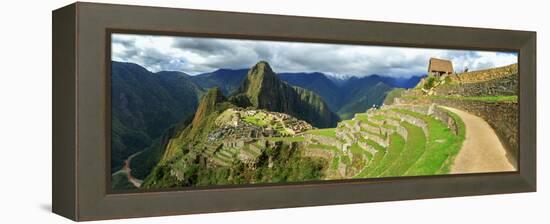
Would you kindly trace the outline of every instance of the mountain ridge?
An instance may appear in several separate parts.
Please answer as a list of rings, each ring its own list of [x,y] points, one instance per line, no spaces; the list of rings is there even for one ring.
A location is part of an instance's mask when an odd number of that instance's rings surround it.
[[[111,69],[111,116],[112,120],[111,155],[111,170],[115,171],[120,168],[127,157],[150,146],[155,139],[160,137],[165,130],[172,125],[186,119],[193,114],[200,98],[204,91],[201,87],[189,80],[189,77],[179,72],[152,73],[143,67],[133,63],[119,62],[113,61]]]
[[[347,104],[357,104],[351,100],[362,96],[347,96],[350,91],[356,82],[367,82],[364,80],[371,80],[371,82],[383,82],[390,88],[413,88],[423,76],[413,76],[409,78],[394,78],[375,74],[363,77],[351,76],[344,80],[335,80],[333,76],[318,72],[300,72],[288,73],[275,73],[279,78],[291,85],[307,89],[314,92],[322,98],[328,106],[331,111],[338,113],[340,116],[356,112],[363,112],[374,104],[380,106],[383,102],[383,97],[389,90],[384,89],[380,92],[375,92],[371,91],[372,96],[369,101],[369,105],[356,106],[352,107]],[[192,76],[192,80],[198,80],[197,84],[204,88],[209,88],[215,85],[211,83],[218,83],[222,90],[226,95],[236,92],[237,86],[235,80],[243,80],[246,76],[248,70],[244,69],[219,69],[213,72],[200,74],[196,76]],[[371,83],[361,88],[372,88],[377,83]],[[205,77],[214,81],[209,81],[204,84],[199,81],[205,79]],[[345,107],[348,108],[357,108],[353,111],[341,110]],[[363,92],[369,91],[365,89]],[[233,81],[232,83],[227,80]]]
[[[317,127],[333,127],[339,119],[338,116],[331,111],[321,97],[311,91],[290,85],[279,78],[266,61],[260,61],[250,69],[246,77],[242,82],[237,92],[229,98],[235,104],[242,107],[248,107],[250,106],[261,109],[265,109],[276,112],[286,113],[308,122]]]

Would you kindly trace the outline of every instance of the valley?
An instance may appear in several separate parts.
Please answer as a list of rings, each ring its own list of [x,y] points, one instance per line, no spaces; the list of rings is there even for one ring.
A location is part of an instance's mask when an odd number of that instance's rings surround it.
[[[313,77],[308,81],[303,79],[305,74],[276,74],[267,62],[261,60],[249,70],[220,70],[200,76],[182,75],[187,87],[192,86],[196,102],[191,113],[181,110],[181,116],[155,135],[149,134],[149,145],[129,154],[119,171],[113,173],[112,182],[116,188],[164,189],[177,187],[294,182],[300,181],[435,175],[457,173],[515,171],[517,137],[508,132],[514,128],[517,111],[517,65],[480,71],[440,76],[429,76],[408,81],[397,81],[378,76],[351,79],[348,84],[336,83],[323,75],[307,73]],[[237,83],[232,77],[241,77]],[[505,119],[513,122],[501,123]]]

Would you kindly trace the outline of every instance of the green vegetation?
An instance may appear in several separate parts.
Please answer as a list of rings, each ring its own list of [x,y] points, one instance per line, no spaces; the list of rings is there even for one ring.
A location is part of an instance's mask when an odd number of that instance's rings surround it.
[[[118,171],[120,172],[113,173],[111,179],[111,185],[113,189],[135,189],[135,186],[131,183],[128,180],[127,176],[124,172]]]
[[[518,96],[516,95],[511,95],[509,96],[477,96],[463,97],[459,97],[459,99],[468,100],[482,101],[493,102],[518,102]]]
[[[222,153],[219,157],[226,162],[230,162],[229,166],[207,166],[192,161],[200,161],[206,159],[200,155],[192,153],[176,156],[171,160],[156,167],[151,175],[147,178],[143,184],[143,188],[166,188],[182,186],[204,186],[226,184],[269,183],[288,182],[310,180],[317,180],[321,178],[325,169],[329,166],[328,162],[319,158],[309,158],[300,156],[300,151],[296,150],[295,146],[287,144],[281,144],[273,148],[264,148],[258,158],[254,165],[256,169],[248,169],[247,165],[236,159],[230,161],[231,154]],[[170,174],[169,170],[173,170],[177,172],[176,177]]]
[[[385,101],[384,99],[384,104],[389,105],[393,104],[395,98],[399,98],[405,90],[406,89],[400,88],[396,88],[392,90],[386,95]]]
[[[423,86],[424,89],[429,89],[433,88],[436,82],[437,78],[437,77],[434,76],[430,76],[425,79],[425,82]]]
[[[366,178],[371,177],[370,175],[373,170],[377,167],[386,155],[387,152],[386,149],[381,146],[375,142],[369,139],[366,140],[366,141],[368,145],[369,145],[376,149],[376,153],[375,154],[371,159],[368,165],[363,168],[355,177],[356,178]]]
[[[392,163],[395,160],[399,157],[404,148],[406,141],[401,136],[396,133],[390,135],[390,144],[386,151],[386,155],[379,161],[373,161],[377,163],[370,167],[371,171],[366,174],[366,177],[379,177]]]
[[[204,94],[204,90],[188,79],[187,74],[176,72],[167,72],[153,73],[136,64],[112,61],[111,66],[111,133],[111,173],[117,172],[121,168],[123,161],[133,154],[143,150],[151,145],[154,139],[159,138],[167,128],[191,117],[197,108],[200,97]]]
[[[326,145],[322,144],[312,144],[308,146],[311,148],[315,148],[328,150],[332,151],[336,153],[340,153],[341,151],[337,147],[333,146]]]
[[[383,82],[370,81],[366,80],[358,80],[357,86],[352,85],[348,91],[349,96],[345,98],[348,103],[342,106],[336,113],[343,119],[351,119],[356,113],[360,113],[364,112],[373,106],[380,107],[387,95],[393,88]]]
[[[455,142],[450,145],[448,149],[447,149],[449,153],[446,160],[445,161],[437,173],[440,174],[445,174],[450,172],[450,169],[453,164],[454,160],[460,149],[465,138],[465,131],[466,131],[464,122],[460,118],[459,116],[452,112],[448,111],[447,111],[454,121],[456,122],[458,130],[458,134],[456,137]]]
[[[370,126],[376,127],[380,126],[379,125],[370,121],[369,120],[368,116],[367,115],[363,113],[364,114],[357,114],[356,113],[355,118],[358,120]]]
[[[517,95],[495,96],[436,96],[438,95],[430,96],[412,96],[408,95],[402,97],[406,98],[415,99],[421,98],[438,99],[462,100],[482,101],[489,102],[512,102],[517,103],[518,101],[518,97]]]
[[[430,116],[425,115],[406,110],[396,110],[396,111],[423,119],[428,125],[429,136],[426,143],[425,151],[422,155],[409,169],[405,174],[410,176],[419,175],[430,175],[444,173],[448,172],[451,164],[448,161],[449,158],[454,158],[460,149],[465,135],[464,125],[460,119],[458,119],[459,133],[458,135],[454,135],[450,129],[444,124],[438,120]],[[459,117],[455,116],[456,120]]]
[[[132,160],[132,176],[144,180],[142,187],[146,189],[170,188],[175,187],[288,182],[329,179],[392,177],[405,176],[444,174],[449,172],[465,138],[465,125],[456,114],[448,112],[458,126],[458,134],[446,123],[435,118],[439,113],[430,116],[405,109],[413,104],[400,107],[381,107],[380,103],[393,104],[396,98],[417,98],[419,103],[425,104],[423,110],[428,108],[430,102],[453,102],[449,100],[518,103],[518,96],[510,96],[503,92],[501,96],[441,96],[436,94],[460,94],[455,91],[437,92],[439,85],[461,85],[461,81],[448,76],[444,78],[429,76],[410,90],[392,88],[380,79],[372,81],[356,79],[355,83],[348,83],[349,89],[331,98],[331,111],[323,99],[312,90],[291,85],[278,77],[266,62],[259,62],[238,82],[233,80],[225,86],[223,80],[212,82],[203,78],[204,86],[219,86],[224,89],[213,88],[206,92],[196,85],[186,81],[194,79],[183,74],[163,73],[154,78],[144,76],[143,71],[118,64],[113,69],[113,84],[118,90],[113,92],[112,141],[112,186],[118,189],[134,188],[123,171],[116,172],[128,156],[140,151]],[[276,117],[272,112],[285,113],[291,117]],[[427,126],[422,122],[411,121],[410,116],[422,120]],[[322,89],[330,90],[331,85],[324,85]],[[140,81],[152,86],[139,85]],[[423,91],[417,88],[422,87],[430,91]],[[140,90],[133,92],[134,87]]]
[[[338,169],[338,166],[340,162],[340,157],[336,156],[335,157],[334,156],[330,166],[330,169],[334,170]]]
[[[391,177],[396,176],[432,175],[448,173],[456,155],[460,149],[465,136],[465,129],[464,124],[458,116],[450,112],[447,113],[456,121],[458,128],[458,135],[454,134],[447,125],[431,116],[417,113],[409,110],[397,109],[391,109],[396,112],[409,115],[424,120],[428,126],[428,137],[425,136],[421,128],[406,122],[401,122],[401,124],[407,131],[407,139],[405,140],[395,133],[390,136],[390,145],[386,150],[371,140],[367,140],[368,144],[374,147],[378,151],[373,156],[368,164],[358,173],[353,178]],[[355,116],[361,118],[365,119],[367,117]]]
[[[336,138],[336,129],[334,128],[327,128],[323,129],[315,129],[307,131],[306,133],[316,135],[320,135],[322,136]]]
[[[408,134],[407,143],[404,149],[400,154],[399,158],[395,159],[392,163],[380,176],[403,176],[410,167],[417,161],[420,156],[424,153],[426,145],[426,138],[422,129],[416,126],[410,124],[406,122],[402,122],[401,125],[407,130]]]
[[[245,121],[253,125],[256,125],[261,127],[265,127],[269,125],[269,122],[266,120],[259,117],[255,115],[256,116],[248,116],[244,117],[244,121]]]
[[[277,142],[277,141],[294,142],[302,142],[306,139],[302,136],[293,136],[289,137],[267,137],[266,139],[270,141]]]

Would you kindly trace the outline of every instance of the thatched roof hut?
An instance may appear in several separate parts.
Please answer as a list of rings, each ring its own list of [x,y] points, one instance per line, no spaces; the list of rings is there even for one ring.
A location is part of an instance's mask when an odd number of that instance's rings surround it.
[[[449,60],[440,59],[434,58],[430,58],[429,62],[428,71],[429,74],[433,74],[439,76],[446,74],[453,74],[454,69],[453,68],[452,62]]]

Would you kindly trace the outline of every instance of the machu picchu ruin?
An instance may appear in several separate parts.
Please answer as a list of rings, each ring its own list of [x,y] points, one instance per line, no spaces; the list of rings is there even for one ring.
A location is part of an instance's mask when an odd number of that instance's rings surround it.
[[[112,164],[112,187],[119,189],[162,189],[200,186],[285,183],[293,182],[458,174],[517,171],[518,145],[518,62],[496,66],[492,62],[469,60],[449,54],[432,54],[432,50],[414,59],[415,66],[395,61],[376,68],[392,67],[389,71],[421,71],[415,77],[405,73],[387,75],[372,74],[361,76],[354,76],[336,72],[332,75],[318,72],[275,72],[285,66],[273,66],[262,58],[246,69],[218,69],[212,72],[192,75],[166,71],[152,72],[136,64],[113,62],[113,101]]]

